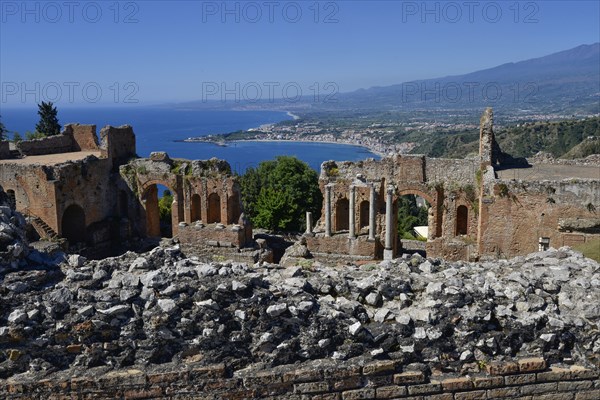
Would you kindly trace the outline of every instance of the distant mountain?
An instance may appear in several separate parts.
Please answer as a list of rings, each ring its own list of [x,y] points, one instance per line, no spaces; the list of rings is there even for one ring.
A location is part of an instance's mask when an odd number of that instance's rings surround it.
[[[496,139],[502,151],[514,157],[530,157],[541,151],[551,153],[554,157],[569,158],[583,158],[589,155],[600,153],[600,117],[593,117],[580,120],[565,120],[553,122],[540,121],[516,125],[498,129],[495,133]],[[466,154],[477,155],[479,148],[479,134],[478,129],[447,135],[439,134],[421,142],[412,152],[418,154],[424,154],[433,157],[463,158]]]
[[[479,111],[489,105],[501,112],[517,113],[521,111],[528,113],[600,114],[600,42],[589,45],[584,45],[542,57],[503,65],[462,75],[414,81],[388,86],[357,90],[353,92],[337,94],[337,102],[315,102],[311,96],[305,96],[300,101],[291,103],[283,100],[251,102],[217,101],[199,101],[168,105],[177,108],[228,109],[278,109],[304,111],[351,110],[383,110],[471,109]]]
[[[497,109],[528,110],[569,113],[573,111],[592,113],[600,113],[600,42],[590,45],[582,45],[572,49],[529,60],[504,64],[496,67],[462,75],[408,82],[391,86],[370,88],[340,95],[340,101],[338,106],[354,108],[383,108],[387,109],[418,108],[480,108],[491,105]]]

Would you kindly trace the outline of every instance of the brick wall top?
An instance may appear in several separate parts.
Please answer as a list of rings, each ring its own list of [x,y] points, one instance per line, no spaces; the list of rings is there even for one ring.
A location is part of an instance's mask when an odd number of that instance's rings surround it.
[[[330,360],[308,362],[304,364],[278,367],[265,371],[252,368],[232,372],[223,364],[208,366],[184,362],[179,365],[164,365],[150,371],[144,371],[135,367],[111,372],[107,367],[100,367],[89,370],[84,376],[72,377],[65,373],[55,379],[37,379],[33,376],[10,379],[0,385],[0,395],[8,399],[27,398],[33,396],[55,396],[52,398],[70,398],[74,395],[79,397],[141,399],[159,398],[169,396],[176,398],[199,394],[208,399],[252,399],[259,398],[284,399],[334,399],[338,400],[403,398],[410,399],[433,399],[442,400],[514,398],[540,399],[553,398],[579,400],[600,398],[599,371],[576,366],[561,368],[548,366],[545,360],[540,358],[527,358],[513,361],[482,365],[486,372],[470,373],[463,376],[424,372],[418,368],[404,367],[393,360],[362,362],[337,362]]]

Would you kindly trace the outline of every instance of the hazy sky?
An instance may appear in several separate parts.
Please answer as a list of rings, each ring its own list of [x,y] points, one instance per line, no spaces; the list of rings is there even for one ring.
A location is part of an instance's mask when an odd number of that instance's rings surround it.
[[[284,89],[310,94],[318,87],[321,92],[336,90],[345,92],[368,87],[470,72],[504,63],[542,56],[581,45],[600,41],[600,1],[445,1],[439,2],[385,1],[241,1],[237,2],[207,1],[57,1],[29,2],[0,0],[0,57],[1,107],[34,103],[41,100],[53,100],[59,104],[127,104],[131,101],[147,104],[218,97],[222,90],[231,90],[230,95],[255,95],[260,87],[262,97],[280,97]]]

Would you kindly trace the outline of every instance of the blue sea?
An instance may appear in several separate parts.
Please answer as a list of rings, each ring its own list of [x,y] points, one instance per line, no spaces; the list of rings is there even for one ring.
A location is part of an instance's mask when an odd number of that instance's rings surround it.
[[[363,147],[331,144],[291,142],[233,142],[224,147],[208,143],[176,142],[187,138],[248,129],[262,125],[292,119],[286,112],[270,111],[227,111],[183,110],[158,107],[105,108],[63,108],[58,107],[58,116],[61,126],[73,122],[96,125],[98,134],[102,126],[109,125],[118,126],[128,124],[132,126],[136,135],[138,156],[146,157],[153,151],[166,151],[172,158],[205,159],[215,157],[227,160],[235,172],[242,173],[249,167],[256,167],[261,161],[273,159],[276,155],[288,155],[295,156],[309,164],[312,168],[318,171],[322,162],[328,160],[361,160],[369,157],[380,158]],[[12,109],[3,107],[0,112],[1,120],[10,132],[19,132],[23,137],[26,131],[33,131],[38,120],[37,107],[19,108]]]

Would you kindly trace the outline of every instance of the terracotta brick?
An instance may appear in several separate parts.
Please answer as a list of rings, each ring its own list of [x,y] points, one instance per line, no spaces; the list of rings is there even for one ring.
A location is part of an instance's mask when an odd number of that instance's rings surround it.
[[[362,371],[364,375],[377,375],[392,372],[394,372],[396,368],[396,361],[379,361],[368,364],[364,366]]]
[[[243,383],[245,387],[250,388],[267,385],[278,383],[282,383],[282,378],[279,374],[268,372],[261,372],[263,373],[258,373],[254,375],[245,377],[243,379]]]
[[[376,399],[392,399],[398,397],[402,397],[406,395],[407,391],[406,387],[402,386],[387,386],[383,387],[376,388]]]
[[[423,373],[419,371],[409,371],[394,375],[394,384],[400,385],[403,384],[419,384],[425,382],[425,377]]]
[[[353,376],[355,377],[350,377],[339,380],[332,379],[330,381],[332,388],[336,391],[340,391],[354,389],[363,387],[364,385],[363,376]]]
[[[306,383],[299,383],[294,385],[294,391],[297,393],[307,394],[314,393],[324,393],[329,392],[330,388],[329,383],[325,382],[310,382]]]
[[[514,374],[519,372],[519,367],[517,363],[511,362],[492,362],[486,365],[486,370],[488,374],[493,375],[503,375]]]
[[[190,380],[203,379],[215,379],[222,378],[226,377],[226,369],[224,364],[218,364],[213,366],[199,367],[195,367],[190,370],[189,375]]]
[[[489,389],[488,388],[487,393],[488,398],[492,399],[497,398],[514,398],[519,396],[520,395],[520,391],[518,387],[504,387],[502,388]]]
[[[578,393],[575,396],[575,400],[596,400],[600,399],[600,390],[595,390],[591,391],[587,391]]]
[[[521,394],[524,395],[542,394],[547,393],[553,393],[557,391],[557,382],[551,383],[541,383],[529,385],[525,385],[520,387]]]
[[[563,380],[570,380],[572,376],[571,371],[569,370],[555,367],[551,367],[551,371],[537,373],[537,382],[549,382]]]
[[[574,393],[553,393],[555,394],[534,395],[531,400],[573,400],[575,395]]]
[[[432,382],[428,384],[424,384],[408,386],[408,390],[410,395],[430,394],[439,393],[442,391],[442,385],[438,382]]]
[[[544,371],[547,367],[546,361],[542,358],[526,358],[517,361],[519,368],[520,372],[533,372]]]
[[[504,377],[505,384],[508,386],[514,386],[527,384],[536,382],[536,375],[537,374],[534,373],[530,374],[525,374],[509,375]]]
[[[296,383],[321,381],[323,378],[323,371],[320,369],[301,369],[287,372],[283,376],[283,382],[291,382]]]
[[[600,373],[596,370],[593,370],[589,369],[579,366],[573,366],[568,370],[570,370],[572,379],[597,379],[600,377]]]
[[[439,394],[429,395],[427,396],[427,400],[453,400],[454,398],[453,394],[451,393],[441,393],[443,394]]]
[[[441,382],[444,391],[450,391],[469,390],[473,388],[473,382],[468,378],[452,378],[450,379],[446,379]]]
[[[153,387],[155,388],[145,389],[126,390],[124,393],[125,400],[132,399],[141,399],[158,398],[162,397],[163,393],[161,387]]]
[[[342,400],[366,400],[375,399],[375,389],[368,388],[366,389],[362,389],[356,390],[346,391],[342,393]]]
[[[572,381],[568,382],[558,382],[558,390],[561,391],[581,391],[586,389],[590,389],[594,387],[594,385],[592,381]]]
[[[472,400],[487,399],[487,395],[485,390],[482,390],[478,391],[473,391],[469,392],[455,393],[454,398],[456,400]]]
[[[493,376],[491,377],[475,378],[473,382],[475,388],[492,388],[497,387],[504,386],[504,378],[501,376]]]

